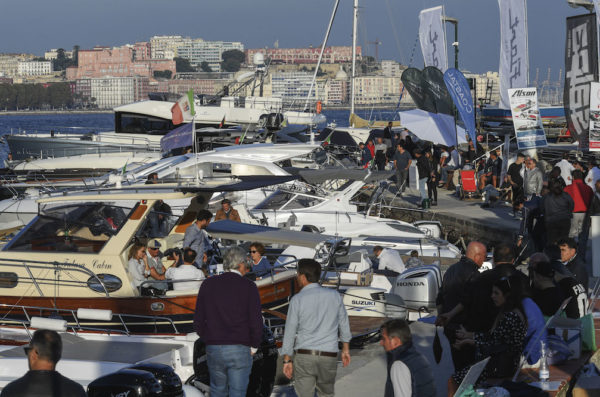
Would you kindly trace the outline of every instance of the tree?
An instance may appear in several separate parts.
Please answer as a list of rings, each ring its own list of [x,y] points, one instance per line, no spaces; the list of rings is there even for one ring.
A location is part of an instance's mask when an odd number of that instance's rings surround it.
[[[80,48],[80,46],[78,45],[74,45],[73,48],[72,54],[72,58],[74,66],[78,66],[78,55]]]
[[[175,57],[174,59],[176,63],[176,71],[177,73],[196,72],[196,70],[190,63],[188,59],[183,58],[179,57]]]
[[[208,62],[204,61],[202,63],[201,61],[200,67],[203,72],[213,72],[212,68],[209,66]]]
[[[170,79],[172,76],[172,71],[168,70],[165,70],[161,71],[155,71],[153,72],[153,76],[156,78],[163,78]]]
[[[231,72],[236,72],[240,70],[241,65],[245,60],[245,56],[243,52],[238,50],[229,50],[222,53],[221,57],[223,61],[221,62],[221,66],[224,71]]]
[[[62,71],[66,70],[67,67],[76,65],[76,62],[72,59],[67,58],[65,54],[65,50],[63,48],[59,48],[57,51],[57,57],[53,62],[53,69],[56,71]]]

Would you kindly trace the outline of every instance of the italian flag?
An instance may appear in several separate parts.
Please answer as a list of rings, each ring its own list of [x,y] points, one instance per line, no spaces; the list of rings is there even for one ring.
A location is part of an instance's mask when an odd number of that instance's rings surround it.
[[[172,121],[174,125],[182,124],[185,118],[190,118],[195,115],[194,104],[194,97],[193,90],[190,90],[176,102],[171,109],[172,115]]]

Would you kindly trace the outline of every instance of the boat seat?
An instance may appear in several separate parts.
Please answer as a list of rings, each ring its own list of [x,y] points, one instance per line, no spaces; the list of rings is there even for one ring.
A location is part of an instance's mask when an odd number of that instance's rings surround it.
[[[198,293],[198,289],[189,289],[185,290],[167,290],[164,296],[168,297],[183,296],[196,296]]]

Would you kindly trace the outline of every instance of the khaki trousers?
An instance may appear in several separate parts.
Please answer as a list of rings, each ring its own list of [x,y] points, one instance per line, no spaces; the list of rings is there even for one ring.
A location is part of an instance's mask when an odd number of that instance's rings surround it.
[[[296,354],[294,357],[294,388],[298,397],[314,397],[315,388],[319,397],[334,397],[334,387],[337,368],[337,357],[316,356],[304,354]]]

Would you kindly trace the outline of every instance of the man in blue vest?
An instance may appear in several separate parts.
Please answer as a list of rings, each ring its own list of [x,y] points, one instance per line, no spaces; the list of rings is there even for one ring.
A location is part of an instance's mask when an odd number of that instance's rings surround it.
[[[388,373],[385,389],[385,397],[432,397],[436,396],[436,392],[433,374],[430,366],[427,360],[421,353],[417,351],[413,345],[411,332],[407,322],[400,319],[396,319],[388,321],[381,326],[381,339],[380,343],[386,352]]]

